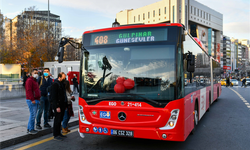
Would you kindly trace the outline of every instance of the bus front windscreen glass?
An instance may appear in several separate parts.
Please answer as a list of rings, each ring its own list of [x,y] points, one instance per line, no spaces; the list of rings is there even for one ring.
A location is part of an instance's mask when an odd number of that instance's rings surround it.
[[[119,99],[118,95],[127,96],[131,98],[131,95],[139,95],[154,100],[174,100],[174,87],[176,82],[175,75],[175,45],[147,45],[142,46],[128,46],[112,47],[96,49],[89,49],[89,55],[83,59],[82,78],[82,97],[86,99],[98,99],[107,97],[113,97],[113,99]],[[139,99],[143,100],[138,96],[133,97],[133,99]]]

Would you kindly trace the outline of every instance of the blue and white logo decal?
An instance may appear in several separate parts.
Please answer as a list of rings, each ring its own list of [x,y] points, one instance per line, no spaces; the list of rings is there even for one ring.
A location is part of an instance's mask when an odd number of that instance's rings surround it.
[[[111,115],[111,112],[109,111],[100,111],[100,118],[109,119],[110,119]]]
[[[98,129],[99,133],[102,133],[103,131],[103,130],[100,126]]]
[[[97,127],[94,127],[93,130],[95,132],[99,131],[98,130]]]
[[[103,131],[106,135],[108,133],[108,129],[106,128],[104,128]]]

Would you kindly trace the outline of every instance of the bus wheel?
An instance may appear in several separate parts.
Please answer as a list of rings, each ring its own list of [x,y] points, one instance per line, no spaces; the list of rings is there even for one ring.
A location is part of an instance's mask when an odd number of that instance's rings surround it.
[[[194,134],[198,124],[199,120],[198,117],[199,119],[198,106],[197,101],[196,103],[194,113],[194,127],[192,131],[191,130],[191,134]]]
[[[218,101],[219,95],[219,86],[217,89],[217,99],[214,101],[217,102]]]
[[[211,91],[209,91],[209,106],[207,110],[208,113],[210,111],[211,99]]]

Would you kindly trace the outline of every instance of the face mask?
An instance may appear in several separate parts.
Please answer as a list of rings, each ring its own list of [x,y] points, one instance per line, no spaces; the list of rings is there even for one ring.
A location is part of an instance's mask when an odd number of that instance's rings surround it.
[[[44,73],[44,76],[47,77],[48,75],[48,73]]]
[[[38,78],[38,74],[34,74],[33,77],[33,78],[37,79]]]

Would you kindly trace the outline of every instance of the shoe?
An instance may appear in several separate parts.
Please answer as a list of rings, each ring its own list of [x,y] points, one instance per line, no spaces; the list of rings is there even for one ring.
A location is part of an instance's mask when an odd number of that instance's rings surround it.
[[[41,130],[43,128],[39,125],[37,125],[36,128],[37,129]]]
[[[35,130],[30,130],[32,131],[28,131],[28,134],[37,134],[39,132]]]
[[[70,131],[72,131],[67,128],[69,127],[65,128],[69,133]]]
[[[52,127],[48,124],[45,124],[44,127],[46,128],[50,128]]]
[[[55,137],[54,136],[54,140],[61,141],[63,141],[63,138],[59,136]]]
[[[58,136],[62,138],[67,138],[67,136],[61,134],[61,135]]]
[[[62,132],[64,133],[68,133],[67,129],[62,127]]]

